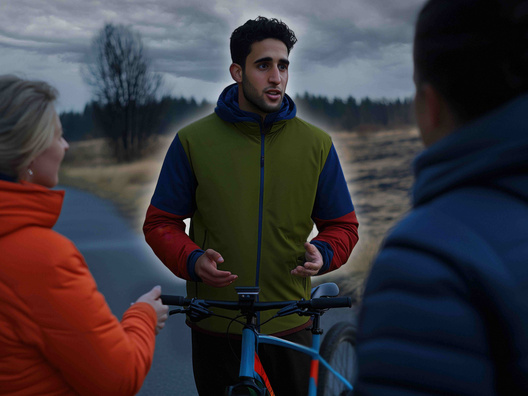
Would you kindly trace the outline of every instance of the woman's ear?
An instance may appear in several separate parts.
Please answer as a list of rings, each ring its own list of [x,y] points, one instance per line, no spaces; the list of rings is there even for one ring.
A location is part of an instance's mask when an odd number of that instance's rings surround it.
[[[235,82],[240,83],[242,82],[242,68],[239,64],[233,63],[232,62],[229,69],[231,76]]]
[[[31,182],[32,179],[34,174],[33,169],[32,171],[33,162],[31,162],[26,169],[20,171],[18,175],[18,180],[22,180]]]

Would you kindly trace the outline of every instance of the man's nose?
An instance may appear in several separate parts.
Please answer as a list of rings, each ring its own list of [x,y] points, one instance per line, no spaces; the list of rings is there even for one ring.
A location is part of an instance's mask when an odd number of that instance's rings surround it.
[[[281,81],[281,76],[278,67],[275,67],[271,69],[269,77],[269,82],[276,84],[279,84]]]

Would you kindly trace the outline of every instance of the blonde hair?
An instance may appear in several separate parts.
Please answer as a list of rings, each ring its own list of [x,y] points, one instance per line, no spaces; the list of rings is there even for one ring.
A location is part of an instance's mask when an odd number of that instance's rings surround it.
[[[54,103],[58,95],[57,90],[45,82],[24,80],[13,75],[0,75],[0,173],[17,178],[19,174],[29,167],[31,161],[52,144],[55,127],[55,113]]]

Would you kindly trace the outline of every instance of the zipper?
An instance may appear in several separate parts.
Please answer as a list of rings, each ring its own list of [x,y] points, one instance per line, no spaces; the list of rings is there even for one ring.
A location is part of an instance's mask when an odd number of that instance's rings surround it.
[[[263,211],[264,180],[265,148],[265,132],[264,127],[261,123],[261,142],[260,165],[260,180],[259,203],[258,232],[257,259],[256,271],[255,286],[259,287],[259,281],[261,258],[262,241]]]
[[[258,235],[257,256],[256,275],[255,282],[255,286],[259,287],[259,280],[261,259],[262,241],[263,213],[264,180],[265,151],[265,141],[266,131],[262,122],[261,122],[260,126],[261,132],[261,142],[260,165],[260,180],[259,203]],[[258,330],[260,331],[260,324],[261,320],[260,313],[259,311],[257,314],[257,321],[256,325]],[[257,296],[257,301],[259,301],[259,296]]]

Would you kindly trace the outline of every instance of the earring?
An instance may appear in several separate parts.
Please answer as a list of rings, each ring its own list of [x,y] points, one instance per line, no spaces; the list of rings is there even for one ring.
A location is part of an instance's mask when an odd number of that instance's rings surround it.
[[[33,172],[30,168],[28,168],[27,173],[31,176],[33,176],[34,173]]]

